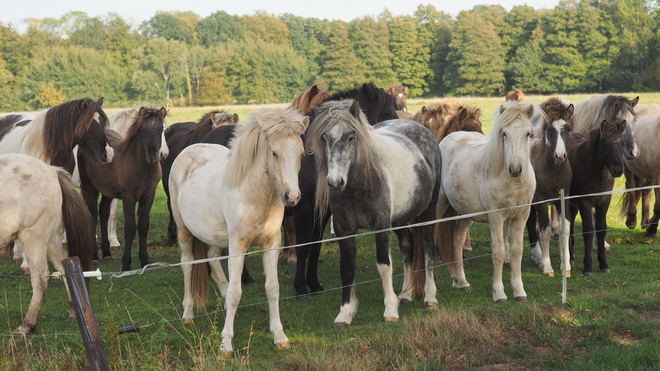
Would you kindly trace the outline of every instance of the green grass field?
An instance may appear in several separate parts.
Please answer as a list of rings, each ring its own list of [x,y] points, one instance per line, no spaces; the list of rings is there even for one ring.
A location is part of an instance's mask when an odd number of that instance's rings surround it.
[[[465,270],[473,290],[468,294],[451,288],[451,277],[441,262],[435,272],[440,310],[425,310],[422,301],[399,307],[400,322],[383,323],[383,292],[375,262],[374,237],[358,237],[357,295],[361,305],[351,327],[344,329],[332,328],[341,300],[338,244],[329,242],[322,247],[319,276],[328,293],[314,296],[310,301],[296,301],[292,282],[295,271],[281,260],[279,265],[281,318],[293,348],[276,351],[268,325],[268,315],[260,255],[255,253],[245,260],[259,285],[245,288],[235,324],[234,355],[228,359],[218,352],[224,318],[223,302],[213,285],[207,310],[198,317],[194,325],[181,324],[183,285],[181,268],[166,268],[124,278],[105,277],[91,282],[91,300],[102,334],[105,351],[112,370],[215,370],[219,369],[290,370],[437,370],[448,369],[473,370],[654,370],[660,362],[660,252],[656,238],[647,238],[641,229],[628,230],[618,214],[619,195],[615,195],[608,216],[608,239],[614,251],[607,256],[612,273],[582,277],[582,237],[576,237],[576,264],[568,281],[567,303],[562,305],[557,242],[553,241],[551,253],[556,277],[545,277],[532,261],[526,245],[523,258],[523,279],[529,302],[520,304],[512,299],[508,266],[504,270],[505,291],[510,299],[507,304],[492,303],[492,267],[488,225],[475,223],[471,231],[474,250],[469,252]],[[62,280],[52,280],[35,337],[15,339],[9,336],[22,320],[31,296],[30,282],[9,258],[0,259],[0,370],[56,370],[89,368],[76,322],[67,321],[68,301]],[[178,248],[163,247],[167,218],[165,198],[161,187],[152,210],[149,243],[150,262],[178,263]],[[481,107],[486,133],[491,124],[491,114],[503,99],[463,98],[458,100]],[[170,122],[195,121],[214,107],[170,109]],[[397,292],[401,288],[402,258],[393,237],[394,281]],[[103,273],[120,270],[120,251],[113,251],[114,260],[100,262]],[[410,100],[409,108],[412,113],[437,100]],[[119,327],[140,323],[141,332],[118,335]],[[660,103],[660,94],[640,94],[642,103]],[[222,107],[239,114],[243,120],[254,107]],[[537,103],[546,98],[532,96],[525,99]],[[623,189],[623,180],[618,179],[615,189]],[[134,247],[133,267],[139,265]],[[576,101],[584,96],[561,96]]]

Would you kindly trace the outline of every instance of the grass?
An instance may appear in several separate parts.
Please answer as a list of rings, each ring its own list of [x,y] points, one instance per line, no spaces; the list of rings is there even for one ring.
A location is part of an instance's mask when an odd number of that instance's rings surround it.
[[[457,369],[466,370],[553,370],[636,370],[655,369],[660,359],[660,283],[658,272],[660,253],[656,239],[646,237],[640,229],[629,231],[618,216],[617,195],[610,210],[608,240],[614,248],[607,258],[613,273],[581,277],[582,241],[577,237],[577,263],[568,282],[568,303],[561,304],[561,277],[545,277],[532,261],[527,246],[523,257],[523,279],[529,302],[494,305],[491,294],[492,270],[488,225],[475,223],[472,232],[474,250],[468,256],[466,275],[473,288],[469,295],[452,288],[448,270],[442,265],[435,270],[440,309],[427,311],[419,301],[399,308],[401,320],[395,324],[382,321],[383,293],[376,266],[373,236],[358,238],[357,294],[360,305],[352,327],[334,330],[333,323],[341,301],[338,247],[336,243],[324,243],[318,275],[328,292],[309,301],[296,301],[292,281],[295,271],[281,260],[278,270],[281,292],[281,318],[293,348],[276,351],[269,329],[260,257],[255,253],[245,261],[259,285],[245,288],[235,324],[234,357],[226,358],[219,351],[224,316],[223,303],[213,285],[206,314],[201,312],[194,325],[183,325],[181,321],[183,282],[180,268],[165,268],[125,278],[106,277],[91,282],[91,300],[102,335],[105,351],[112,370],[169,370],[264,369],[309,370],[360,369],[373,370],[394,369],[417,370]],[[42,310],[37,335],[23,340],[0,335],[0,368],[10,370],[89,369],[77,324],[67,320],[68,301],[62,281],[53,279]],[[8,258],[0,261],[0,334],[7,335],[21,322],[31,296],[30,282]],[[160,187],[152,211],[149,247],[150,262],[175,263],[179,261],[178,249],[163,247],[167,218],[164,194]],[[171,109],[171,122],[197,119],[212,108]],[[502,99],[460,99],[479,106],[484,113],[484,124],[488,129],[490,114]],[[398,247],[393,245],[396,291],[401,287],[402,262]],[[113,251],[115,259],[101,262],[102,272],[120,271],[119,252]],[[135,323],[142,327],[138,333],[118,334],[118,329]],[[412,113],[433,100],[414,100],[408,103]],[[505,292],[512,298],[508,268],[504,269]],[[558,250],[555,240],[551,250],[554,267],[558,271]],[[642,102],[659,102],[660,95],[642,95]],[[536,104],[542,97],[525,97]],[[624,188],[620,178],[614,188]],[[245,113],[235,109],[243,119]],[[134,257],[133,266],[140,264]]]

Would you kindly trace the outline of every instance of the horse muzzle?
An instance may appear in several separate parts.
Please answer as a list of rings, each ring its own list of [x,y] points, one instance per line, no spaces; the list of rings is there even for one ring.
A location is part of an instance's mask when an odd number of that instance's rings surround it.
[[[508,171],[509,169],[509,173],[510,177],[515,178],[520,177],[521,174],[523,169],[521,164],[520,164],[517,166],[510,165]]]
[[[296,206],[299,201],[301,197],[301,194],[299,190],[294,190],[292,191],[286,192],[283,199],[285,204],[287,207],[291,207]]]
[[[341,192],[344,191],[344,190],[346,186],[346,182],[344,178],[342,177],[336,178],[332,178],[328,177],[327,180],[327,184],[331,191]]]
[[[104,164],[111,163],[113,159],[115,154],[114,150],[110,145],[106,145],[105,150],[105,151],[101,157],[101,159],[98,163]]]

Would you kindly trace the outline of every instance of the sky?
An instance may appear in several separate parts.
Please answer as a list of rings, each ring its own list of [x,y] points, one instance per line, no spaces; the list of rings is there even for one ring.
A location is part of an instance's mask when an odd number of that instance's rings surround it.
[[[437,9],[455,16],[462,10],[472,9],[476,5],[502,5],[507,11],[517,5],[528,5],[537,9],[554,8],[560,0],[446,0],[442,1],[424,0],[383,0],[379,1],[357,0],[329,0],[325,1],[311,0],[262,0],[204,1],[159,0],[10,0],[0,0],[0,22],[6,25],[11,23],[17,31],[23,32],[27,29],[26,18],[59,18],[70,11],[84,11],[89,17],[103,16],[111,12],[117,13],[128,22],[136,26],[149,19],[158,11],[191,11],[203,18],[221,10],[233,15],[251,15],[259,9],[276,16],[287,13],[306,18],[313,18],[348,21],[365,16],[377,16],[386,8],[394,15],[412,15],[419,4],[432,5]]]

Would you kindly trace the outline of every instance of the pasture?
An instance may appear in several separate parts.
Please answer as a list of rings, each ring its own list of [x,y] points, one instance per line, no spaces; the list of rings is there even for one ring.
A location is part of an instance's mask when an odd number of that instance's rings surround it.
[[[270,333],[261,254],[249,255],[245,261],[258,284],[245,288],[235,320],[234,355],[227,359],[219,350],[225,310],[216,286],[212,285],[206,314],[199,314],[194,324],[182,324],[183,275],[180,267],[156,269],[147,273],[118,278],[107,275],[91,282],[90,294],[111,370],[214,370],[218,369],[377,370],[389,369],[422,370],[451,369],[518,370],[534,369],[591,370],[613,369],[628,370],[656,369],[660,361],[660,252],[656,238],[647,238],[639,227],[629,231],[619,213],[621,194],[616,194],[609,209],[607,240],[614,250],[607,257],[612,273],[582,277],[583,238],[576,237],[576,264],[568,281],[567,304],[561,304],[561,274],[547,278],[532,260],[526,236],[523,245],[522,277],[529,302],[521,303],[512,300],[509,264],[504,269],[504,284],[509,302],[493,304],[489,225],[474,223],[471,230],[473,251],[466,253],[465,274],[473,288],[469,294],[451,287],[450,271],[439,261],[436,273],[439,310],[426,310],[422,300],[399,306],[399,322],[383,322],[383,293],[376,261],[373,235],[358,237],[356,287],[360,308],[350,327],[337,329],[332,326],[341,300],[338,243],[323,244],[318,275],[328,293],[313,295],[310,301],[296,301],[293,280],[296,271],[279,258],[280,316],[292,349],[276,350]],[[87,362],[77,324],[67,320],[69,304],[62,280],[51,280],[35,337],[13,338],[9,336],[22,319],[31,295],[30,281],[8,257],[0,260],[0,368],[10,370],[88,369]],[[164,193],[160,184],[151,212],[151,225],[148,238],[150,262],[178,263],[180,259],[179,247],[164,247],[168,217]],[[492,113],[504,98],[458,98],[461,102],[478,106],[483,112],[482,120],[486,134],[492,125]],[[195,121],[215,107],[171,108],[168,122]],[[401,289],[403,266],[395,235],[392,248],[395,292]],[[119,272],[121,251],[112,250],[113,260],[100,262],[101,272]],[[218,107],[236,113],[244,120],[254,106]],[[435,100],[408,100],[408,110],[414,113]],[[640,94],[640,103],[660,103],[660,93]],[[560,259],[556,239],[551,242],[551,257],[556,270]],[[119,334],[117,329],[137,323],[141,326],[139,333]],[[547,97],[525,96],[525,101],[538,103]],[[586,96],[559,96],[576,102]],[[623,189],[623,178],[618,178],[614,189]],[[123,218],[120,213],[118,230],[123,231]],[[121,109],[106,109],[109,115]],[[631,98],[638,94],[623,94]]]

